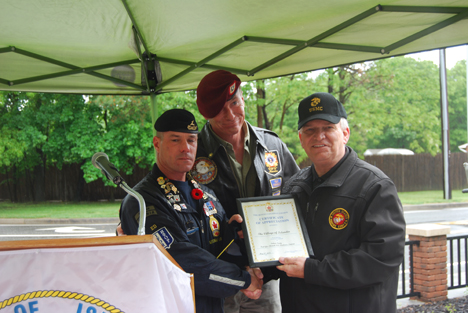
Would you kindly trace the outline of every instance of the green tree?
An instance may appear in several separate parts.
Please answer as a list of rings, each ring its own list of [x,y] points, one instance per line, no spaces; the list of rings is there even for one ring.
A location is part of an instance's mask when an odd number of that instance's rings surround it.
[[[468,142],[467,135],[467,118],[466,79],[466,61],[463,60],[458,62],[452,69],[447,70],[448,107],[449,112],[450,150],[453,152],[459,151],[458,146],[467,142]]]
[[[297,132],[297,107],[300,101],[310,93],[314,88],[314,82],[308,73],[302,73],[293,75],[246,83],[242,88],[246,105],[246,118],[251,124],[271,130],[278,134],[288,147],[291,152],[298,158],[297,162],[300,162],[307,157],[300,145]]]
[[[440,151],[441,142],[440,137],[440,117],[438,67],[431,61],[418,61],[408,57],[397,57],[376,61],[377,66],[388,75],[392,75],[392,79],[387,87],[377,91],[376,98],[380,106],[380,114],[374,116],[375,120],[376,128],[380,128],[382,132],[374,133],[368,132],[368,148],[406,148],[418,153],[426,152],[434,155]]]
[[[80,127],[88,133],[93,126],[88,125],[92,120],[93,112],[85,105],[83,97],[79,95],[60,95],[39,93],[6,92],[2,94],[2,112],[1,117],[3,138],[0,150],[4,150],[6,158],[2,161],[1,171],[12,176],[7,178],[6,183],[10,191],[11,197],[14,201],[18,199],[15,185],[19,177],[25,176],[30,194],[30,198],[34,201],[45,201],[45,169],[49,166],[56,166],[60,168],[65,163],[69,164],[78,162],[79,158],[73,151],[74,142],[80,136],[74,136],[70,134],[72,128]]]
[[[89,151],[83,142],[76,146],[77,151],[82,151],[82,157],[87,160],[82,166],[86,183],[101,178],[107,186],[116,186],[104,177],[91,163],[91,157],[96,152],[101,151],[107,154],[110,160],[119,170],[121,174],[132,175],[135,166],[142,168],[150,168],[155,160],[155,154],[152,143],[153,133],[153,125],[151,117],[150,100],[149,96],[90,96],[88,105],[94,105],[100,109],[100,113],[97,117],[97,121],[103,131],[98,138],[92,138],[96,143],[93,151]],[[187,109],[194,114],[200,127],[204,126],[204,120],[198,112],[195,101],[195,94],[192,90],[188,92],[177,92],[161,94],[156,96],[158,116],[167,110],[175,108]]]
[[[367,140],[370,130],[376,134],[381,134],[381,124],[376,123],[376,117],[382,114],[381,106],[375,92],[386,87],[391,78],[391,74],[383,72],[376,62],[367,62],[326,69],[322,74],[318,76],[316,82],[320,88],[316,90],[333,94],[343,105],[346,109],[351,132],[351,136],[348,145],[352,147],[358,154],[362,155],[367,148]]]

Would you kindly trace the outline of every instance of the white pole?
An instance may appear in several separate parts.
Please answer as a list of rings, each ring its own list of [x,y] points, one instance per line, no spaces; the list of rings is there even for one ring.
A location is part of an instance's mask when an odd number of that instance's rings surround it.
[[[442,132],[443,159],[444,172],[444,199],[452,199],[451,193],[449,175],[449,136],[448,109],[447,88],[446,65],[445,49],[440,49],[439,52],[440,60],[439,65],[440,79],[441,101]]]

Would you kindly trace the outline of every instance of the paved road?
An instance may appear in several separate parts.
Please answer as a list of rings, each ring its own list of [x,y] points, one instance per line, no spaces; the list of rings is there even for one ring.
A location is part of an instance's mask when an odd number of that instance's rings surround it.
[[[115,235],[115,227],[119,219],[110,219],[68,220],[24,220],[20,219],[16,220],[4,220],[0,219],[0,241],[17,240],[45,239],[60,238],[83,238],[113,236]],[[451,235],[455,235],[468,234],[468,206],[464,207],[455,207],[460,205],[455,203],[454,207],[445,207],[448,205],[443,205],[411,206],[405,207],[405,217],[407,224],[432,223],[447,225],[451,227]]]
[[[459,207],[457,208],[450,208],[430,210],[421,210],[405,211],[405,218],[407,225],[413,224],[428,223],[433,223],[450,226],[451,227],[451,231],[450,235],[468,234],[468,207]]]
[[[88,223],[84,224],[0,224],[0,241],[30,240],[35,239],[46,239],[69,238],[83,238],[115,236],[116,223],[105,223],[93,224]]]

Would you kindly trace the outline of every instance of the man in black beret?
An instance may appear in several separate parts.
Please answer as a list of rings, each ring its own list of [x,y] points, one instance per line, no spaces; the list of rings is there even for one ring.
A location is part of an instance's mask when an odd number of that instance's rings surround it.
[[[299,118],[298,131],[301,144],[313,164],[309,167],[303,169],[289,180],[284,187],[284,193],[296,194],[303,214],[314,255],[307,258],[279,258],[283,265],[279,266],[280,290],[283,312],[316,312],[329,313],[342,312],[357,313],[366,312],[395,313],[399,267],[404,255],[405,237],[405,222],[402,208],[395,185],[382,171],[358,158],[357,154],[347,145],[350,135],[346,112],[342,104],[330,94],[319,92],[304,98],[300,103],[298,109]]]
[[[191,173],[194,178],[198,183],[208,186],[216,192],[229,217],[237,213],[236,198],[260,196],[275,196],[281,194],[284,183],[299,170],[294,158],[287,147],[275,133],[269,130],[253,126],[245,120],[244,101],[241,88],[241,80],[236,75],[224,70],[217,70],[206,75],[199,84],[197,90],[197,104],[199,111],[208,121],[200,132],[199,143],[195,165]],[[226,299],[225,308],[226,313],[240,312],[271,313],[279,313],[281,309],[277,280],[264,285],[262,296],[257,300],[251,300],[241,293]],[[237,252],[233,247],[226,252],[232,255],[238,254],[239,248]]]
[[[224,298],[242,290],[251,297],[256,298],[260,296],[262,283],[253,273],[251,269],[243,270],[236,265],[217,258],[229,243],[224,240],[228,233],[233,237],[234,230],[228,228],[231,221],[243,221],[238,214],[229,220],[215,193],[211,189],[199,184],[187,174],[194,164],[197,147],[198,127],[193,115],[186,110],[174,109],[163,113],[154,124],[157,134],[152,140],[157,153],[157,162],[150,173],[133,188],[143,196],[147,207],[145,233],[154,235],[187,273],[194,273],[196,305],[196,312],[223,312]],[[134,197],[128,196],[123,201],[120,211],[121,226],[126,235],[137,235],[139,216],[139,203]]]

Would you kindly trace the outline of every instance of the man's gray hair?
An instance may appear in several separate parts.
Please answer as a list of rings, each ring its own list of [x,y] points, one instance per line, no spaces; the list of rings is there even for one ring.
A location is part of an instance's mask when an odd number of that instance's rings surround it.
[[[341,118],[340,122],[341,128],[343,131],[347,129],[348,127],[349,129],[349,125],[348,122],[346,118]]]

